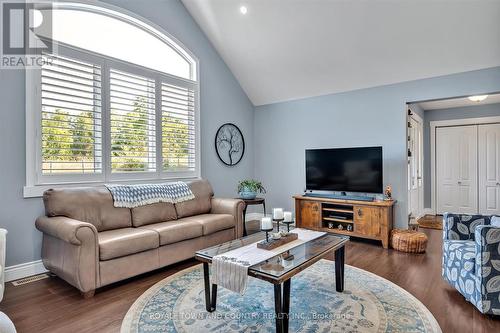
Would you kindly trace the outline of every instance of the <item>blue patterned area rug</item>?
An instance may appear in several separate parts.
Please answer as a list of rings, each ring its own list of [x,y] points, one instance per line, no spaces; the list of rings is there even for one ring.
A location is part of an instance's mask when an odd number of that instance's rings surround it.
[[[408,292],[389,281],[366,271],[351,266],[345,265],[345,289],[343,293],[335,292],[334,271],[334,262],[322,260],[292,278],[290,318],[290,332],[427,332],[441,332],[439,325],[427,308]],[[197,265],[180,272],[159,282],[144,293],[131,307],[124,318],[121,329],[121,333],[180,332],[193,333],[204,332],[275,332],[273,286],[269,283],[251,277],[246,293],[242,296],[222,288],[218,290],[217,309],[213,314],[205,311],[202,265]]]

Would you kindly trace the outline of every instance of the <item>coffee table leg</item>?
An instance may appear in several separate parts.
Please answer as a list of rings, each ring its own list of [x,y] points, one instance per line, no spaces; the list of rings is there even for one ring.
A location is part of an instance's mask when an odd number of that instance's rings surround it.
[[[291,279],[287,279],[283,284],[274,284],[275,305],[276,327],[276,333],[288,333],[289,327],[289,321],[290,299]]]
[[[291,280],[292,279],[289,279],[284,282],[283,287],[283,310],[282,308],[283,314],[283,332],[287,333],[289,329],[289,320],[290,300]]]
[[[335,251],[335,269],[336,287],[336,291],[339,292],[343,292],[344,288],[344,264],[345,250],[345,246],[342,246]]]
[[[280,284],[275,284],[274,287],[275,306],[276,326],[276,333],[282,333],[283,331],[283,314],[282,293],[282,285]]]
[[[212,290],[210,290],[209,268],[209,264],[205,262],[203,262],[204,283],[205,295],[206,310],[209,312],[212,312],[216,310],[217,287],[217,285],[216,284],[212,284]]]

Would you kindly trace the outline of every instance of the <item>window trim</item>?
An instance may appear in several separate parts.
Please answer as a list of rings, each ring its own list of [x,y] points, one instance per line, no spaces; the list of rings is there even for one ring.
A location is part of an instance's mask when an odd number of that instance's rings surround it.
[[[161,149],[161,130],[156,132],[157,148],[157,170],[153,172],[143,172],[123,174],[112,174],[109,169],[109,128],[103,125],[103,169],[101,174],[89,176],[85,175],[57,176],[38,175],[41,168],[41,142],[40,138],[41,100],[41,68],[25,70],[26,112],[26,183],[23,189],[24,198],[41,196],[45,190],[50,188],[82,186],[97,186],[106,183],[140,183],[146,181],[152,183],[170,180],[181,180],[196,179],[201,177],[200,99],[199,60],[181,43],[158,26],[141,17],[115,6],[88,1],[84,3],[74,2],[69,3],[59,2],[54,9],[73,9],[88,10],[103,15],[108,15],[139,27],[147,32],[152,33],[178,52],[182,49],[181,55],[195,67],[194,80],[190,80],[96,53],[57,43],[58,54],[65,56],[88,61],[101,65],[103,77],[108,77],[110,68],[127,71],[141,75],[146,74],[156,82],[156,121],[161,123],[161,111],[159,102],[162,93],[158,94],[162,82],[173,84],[179,84],[193,89],[195,94],[195,171],[168,172],[163,170],[163,163]],[[109,110],[108,100],[109,89],[105,88],[101,93],[103,97],[102,115],[104,124],[108,124]]]

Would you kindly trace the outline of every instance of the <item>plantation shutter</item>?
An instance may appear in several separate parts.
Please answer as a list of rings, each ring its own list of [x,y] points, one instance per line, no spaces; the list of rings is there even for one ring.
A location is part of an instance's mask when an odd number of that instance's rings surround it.
[[[170,84],[162,83],[162,157],[163,171],[169,172],[190,171],[194,171],[196,166],[195,155],[195,97],[194,90],[187,88]]]
[[[111,172],[115,173],[126,172],[152,172],[156,170],[156,158],[155,99],[155,80],[112,69],[110,69],[110,124],[111,146]]]
[[[102,129],[101,106],[101,66],[60,56],[51,55],[49,60],[47,56],[41,69],[41,174],[46,175],[66,173],[87,174],[102,173]]]

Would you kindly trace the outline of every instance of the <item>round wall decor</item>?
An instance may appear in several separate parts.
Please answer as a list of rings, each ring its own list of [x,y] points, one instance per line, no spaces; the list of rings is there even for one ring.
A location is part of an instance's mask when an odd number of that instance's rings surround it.
[[[238,164],[241,160],[244,154],[245,148],[244,138],[239,128],[235,125],[231,123],[224,123],[218,130],[215,137],[215,148],[218,156],[221,161],[228,166],[232,166]]]

